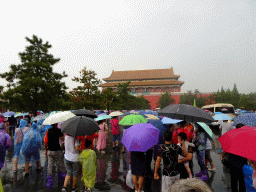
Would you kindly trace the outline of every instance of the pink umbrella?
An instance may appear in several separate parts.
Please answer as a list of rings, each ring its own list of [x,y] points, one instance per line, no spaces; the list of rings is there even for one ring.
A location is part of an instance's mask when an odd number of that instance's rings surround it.
[[[229,131],[219,138],[220,143],[222,147],[223,151],[230,153],[247,158],[256,161],[256,152],[255,154],[256,148],[256,127],[251,127],[245,126],[243,127],[238,129],[234,129]]]

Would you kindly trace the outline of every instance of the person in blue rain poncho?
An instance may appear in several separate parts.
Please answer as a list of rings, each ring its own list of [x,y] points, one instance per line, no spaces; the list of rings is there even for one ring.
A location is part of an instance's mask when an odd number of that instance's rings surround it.
[[[12,144],[10,135],[5,132],[5,125],[4,123],[0,123],[0,171],[4,166],[5,158],[6,154],[6,150],[11,147]]]
[[[16,128],[15,132],[14,141],[14,152],[15,164],[14,173],[18,172],[17,171],[18,163],[19,158],[21,157],[20,154],[20,150],[22,146],[23,138],[26,133],[27,131],[28,133],[29,128],[27,127],[28,123],[26,120],[21,119],[20,121],[19,128]]]
[[[44,137],[46,130],[45,132],[45,127],[46,126],[42,125],[45,119],[41,119],[37,121],[38,130],[42,138],[42,141]]]
[[[31,159],[32,156],[36,162],[37,170],[41,170],[40,165],[40,150],[42,146],[42,139],[37,129],[38,129],[37,124],[33,122],[31,128],[25,135],[23,139],[21,150],[21,153],[24,155],[26,163],[25,164],[25,176],[28,176],[28,173],[29,163]]]

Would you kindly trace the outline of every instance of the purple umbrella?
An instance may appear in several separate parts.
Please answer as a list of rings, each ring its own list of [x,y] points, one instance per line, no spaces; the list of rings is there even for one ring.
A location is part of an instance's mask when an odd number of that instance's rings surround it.
[[[158,144],[159,134],[160,131],[154,126],[150,123],[142,124],[137,123],[139,124],[136,124],[127,129],[126,130],[123,137],[121,141],[128,151],[132,151],[145,152],[152,147],[157,144]]]
[[[5,117],[11,117],[12,115],[16,115],[16,113],[11,111],[7,112],[6,112],[2,115]]]

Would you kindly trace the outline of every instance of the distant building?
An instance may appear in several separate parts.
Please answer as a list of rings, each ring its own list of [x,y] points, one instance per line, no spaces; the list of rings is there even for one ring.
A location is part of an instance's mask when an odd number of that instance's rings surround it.
[[[103,79],[106,83],[98,85],[104,89],[111,87],[115,93],[117,91],[117,87],[119,83],[131,82],[129,83],[130,90],[129,94],[140,97],[142,94],[148,101],[149,99],[152,109],[156,109],[156,104],[160,95],[164,93],[164,92],[168,92],[172,94],[175,100],[179,99],[180,92],[181,90],[181,86],[185,83],[182,81],[178,81],[180,75],[175,75],[173,71],[173,67],[168,69],[158,69],[142,70],[120,71],[114,71],[113,69],[111,76],[107,78]]]
[[[174,75],[173,68],[169,68],[171,69],[159,69],[143,70],[121,71],[114,71],[113,69],[111,76],[102,80],[108,82],[104,84],[99,85],[104,89],[109,87],[113,88],[113,91],[116,92],[117,90],[117,85],[120,83],[124,83],[130,81],[131,83],[129,84],[130,88],[130,94],[137,96],[144,95],[160,95],[166,91],[171,93],[174,92],[180,92],[181,88],[181,86],[185,83],[182,81],[178,81],[178,80],[180,76],[178,75]]]

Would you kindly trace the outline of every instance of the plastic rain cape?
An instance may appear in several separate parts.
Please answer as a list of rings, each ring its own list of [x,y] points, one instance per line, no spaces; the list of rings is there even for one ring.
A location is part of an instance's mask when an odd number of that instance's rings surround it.
[[[21,119],[20,122],[19,128],[17,128],[15,129],[14,142],[14,158],[19,158],[18,160],[18,164],[24,164],[25,162],[25,161],[24,157],[20,154],[20,150],[22,146],[23,138],[27,131],[28,133],[29,129],[28,126],[27,128],[28,122],[25,120]]]
[[[83,176],[81,179],[84,183],[86,187],[91,188],[93,189],[94,187],[96,175],[97,164],[96,159],[96,155],[95,151],[94,151],[90,149],[86,149],[88,150],[83,150],[81,154],[80,152],[79,159],[79,161],[82,165],[82,172]]]
[[[37,124],[35,123],[33,123],[30,130],[26,133],[23,139],[21,150],[21,152],[25,157],[26,155],[27,154],[32,154],[38,151],[42,146],[42,139],[40,134],[37,129]]]

